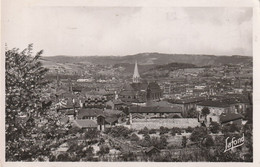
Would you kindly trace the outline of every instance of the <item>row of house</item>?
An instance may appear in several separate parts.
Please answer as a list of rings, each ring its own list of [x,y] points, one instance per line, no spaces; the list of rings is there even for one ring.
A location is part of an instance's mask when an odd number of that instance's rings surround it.
[[[222,124],[227,123],[234,123],[241,124],[241,122],[243,118],[243,114],[245,114],[246,110],[250,105],[249,101],[245,99],[231,98],[226,98],[228,99],[214,100],[208,100],[201,102],[196,105],[196,111],[201,112],[203,108],[207,107],[209,110],[209,114],[205,116],[201,113],[199,116],[199,121],[206,124],[210,124],[212,122],[217,122]]]
[[[105,128],[105,126],[110,126],[114,125],[118,123],[126,122],[125,115],[122,111],[116,110],[107,110],[95,108],[81,108],[81,109],[74,110],[76,109],[67,110],[65,114],[68,119],[62,119],[67,121],[63,122],[64,123],[72,123],[72,125],[78,127],[82,129],[89,129],[94,128],[100,130],[104,130]]]

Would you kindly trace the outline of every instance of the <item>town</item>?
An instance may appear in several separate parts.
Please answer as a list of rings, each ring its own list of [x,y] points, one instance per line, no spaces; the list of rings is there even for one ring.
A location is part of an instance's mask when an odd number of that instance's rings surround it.
[[[45,126],[51,122],[44,117],[40,117],[29,140],[33,142],[42,143],[51,154],[41,155],[31,160],[36,161],[157,161],[182,162],[211,161],[215,162],[238,161],[252,161],[252,94],[253,90],[252,79],[252,62],[205,66],[195,66],[191,64],[179,63],[170,63],[154,67],[142,73],[139,69],[139,62],[133,59],[129,74],[124,73],[125,67],[119,65],[115,66],[94,64],[84,64],[83,69],[76,71],[64,68],[51,68],[45,77],[50,81],[49,85],[44,91],[42,107],[46,108],[44,115],[52,116],[55,121],[51,124],[52,128]],[[242,146],[225,152],[225,138],[245,136],[245,141]],[[25,115],[18,116],[19,123],[29,121],[31,116]],[[49,142],[44,141],[40,138],[47,138]],[[49,133],[38,133],[46,130]]]
[[[187,162],[192,165],[196,162],[221,162],[236,162],[255,166],[259,163],[256,158],[257,148],[252,146],[258,141],[253,140],[253,130],[257,131],[255,124],[257,120],[257,104],[257,86],[257,67],[257,24],[257,2],[230,2],[202,2],[138,1],[114,2],[84,1],[63,2],[20,0],[3,0],[1,28],[3,33],[2,50],[6,53],[2,57],[3,76],[2,91],[2,109],[4,113],[0,119],[3,124],[1,166],[13,166],[22,161],[22,166],[30,166],[39,164],[57,166],[66,162],[70,165],[78,164],[97,165],[125,164],[132,161],[136,165],[180,165],[174,162]],[[213,163],[202,163],[209,166]],[[155,162],[171,162],[169,163],[153,163]]]

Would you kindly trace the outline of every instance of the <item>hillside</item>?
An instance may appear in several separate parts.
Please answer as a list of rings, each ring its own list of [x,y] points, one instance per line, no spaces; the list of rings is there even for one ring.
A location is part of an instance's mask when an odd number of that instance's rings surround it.
[[[159,65],[154,68],[150,69],[153,70],[157,70],[161,71],[166,70],[173,71],[179,69],[192,68],[196,68],[197,66],[193,64],[183,63],[177,63],[173,62],[175,63],[169,63],[165,65]]]
[[[140,53],[140,54],[121,56],[63,56],[43,57],[42,60],[44,61],[43,64],[48,65],[48,63],[79,63],[96,64],[111,65],[129,63],[127,64],[132,64],[137,60],[139,65],[158,65],[167,64],[172,62],[181,63],[191,63],[198,66],[218,65],[229,64],[248,63],[252,62],[252,57],[242,56],[225,56],[203,55],[180,54],[173,54],[153,53]]]

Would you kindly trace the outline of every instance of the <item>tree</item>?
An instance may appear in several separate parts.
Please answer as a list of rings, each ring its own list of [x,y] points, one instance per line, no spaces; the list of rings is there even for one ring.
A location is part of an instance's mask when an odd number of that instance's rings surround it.
[[[216,122],[211,122],[210,127],[209,127],[211,132],[215,134],[219,132],[221,128],[220,129],[220,125]]]
[[[167,137],[165,135],[161,135],[160,137],[159,144],[156,146],[156,145],[154,146],[159,148],[159,149],[163,149],[166,148],[167,144],[168,146]]]
[[[138,134],[145,134],[143,135],[148,134],[149,134],[149,129],[146,127],[145,127],[139,131]]]
[[[122,111],[127,115],[129,115],[129,108],[127,107],[120,107],[119,110]]]
[[[187,138],[188,137],[184,136],[182,138],[182,147],[185,148],[187,143]]]
[[[201,142],[207,135],[207,131],[206,127],[196,127],[193,131],[190,137],[190,140],[194,142]]]
[[[150,129],[149,132],[149,134],[156,134],[156,129]]]
[[[57,157],[56,161],[70,161],[71,158],[70,157],[68,153],[63,153],[65,154],[59,154]]]
[[[145,134],[144,136],[144,140],[150,142],[151,139],[149,134]]]
[[[240,127],[239,127],[235,124],[227,124],[223,126],[222,129],[222,133],[227,134],[231,133],[238,132],[240,131]]]
[[[190,133],[195,129],[189,126],[188,127],[186,130],[187,133]]]
[[[49,83],[45,78],[47,71],[47,69],[43,67],[39,59],[43,51],[38,52],[34,57],[32,54],[32,45],[29,45],[28,48],[21,52],[17,49],[8,50],[5,52],[6,60],[6,128],[6,161],[30,161],[47,159],[50,157],[52,149],[56,149],[60,145],[66,141],[62,138],[67,132],[67,126],[59,124],[59,119],[65,115],[57,114],[54,104],[50,103],[47,105],[43,105],[44,99],[50,99],[49,95],[46,93],[49,88]]]
[[[190,118],[197,118],[197,116],[198,116],[195,108],[192,108],[188,110],[188,112],[187,117]]]
[[[110,134],[114,137],[121,137],[128,138],[129,136],[133,131],[130,129],[126,127],[122,126],[118,126],[111,128],[111,129],[109,133]]]
[[[72,126],[74,127],[71,127],[68,131],[69,134],[74,135],[75,135],[81,131],[82,130],[78,127],[76,126]]]
[[[202,114],[203,115],[206,117],[210,112],[209,108],[207,107],[205,107],[201,110]]]
[[[214,146],[214,141],[212,137],[213,136],[208,135],[205,139],[203,143],[204,146],[208,148],[212,146]]]
[[[89,129],[86,133],[85,131],[85,136],[84,134],[85,139],[90,139],[88,140],[92,141],[97,138],[98,138],[99,134],[99,131],[96,129]]]
[[[245,114],[245,118],[247,121],[248,119],[247,124],[252,124],[253,122],[253,107],[251,106],[247,108]]]
[[[177,135],[175,134],[178,133],[176,134],[181,134],[181,129],[177,127],[173,127],[171,130],[172,137],[173,136]]]
[[[138,142],[141,146],[146,147],[152,146],[151,145],[151,138],[149,134],[144,134],[144,138]]]
[[[100,138],[99,143],[101,145],[105,143],[105,142],[104,138]]]
[[[32,54],[33,47],[31,43],[26,50],[25,48],[23,51],[19,52],[19,49],[15,49],[7,50],[5,53],[6,60],[5,65],[6,69],[5,73],[5,77],[6,107],[6,118],[5,116],[6,124],[6,157],[7,161],[12,160],[17,160],[30,159],[34,156],[29,152],[32,152],[25,142],[27,137],[33,132],[34,127],[35,123],[35,119],[39,119],[39,114],[44,114],[45,110],[42,106],[41,98],[45,95],[43,91],[46,87],[48,83],[44,77],[47,71],[47,69],[43,67],[39,59],[43,51],[39,51],[34,57]],[[22,117],[19,116],[24,116],[29,119],[23,122],[18,120]]]
[[[120,156],[123,161],[136,161],[137,160],[136,155],[132,152],[125,152],[124,154],[123,152],[121,156]]]
[[[166,127],[161,126],[159,130],[160,130],[160,135],[164,134],[169,132],[169,129]]]
[[[253,125],[251,124],[246,124],[243,128],[243,130],[245,138],[245,147],[248,148],[247,155],[246,153],[245,160],[247,162],[252,162],[253,160],[253,133],[252,135],[253,131],[252,132]]]

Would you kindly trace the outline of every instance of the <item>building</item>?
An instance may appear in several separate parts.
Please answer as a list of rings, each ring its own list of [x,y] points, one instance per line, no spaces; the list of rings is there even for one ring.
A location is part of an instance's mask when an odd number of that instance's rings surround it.
[[[130,116],[130,122],[134,119],[147,119],[164,118],[181,118],[181,108],[177,107],[170,107],[152,106],[132,106],[129,108]]]
[[[239,126],[243,125],[242,124],[242,122],[243,116],[240,114],[232,113],[229,113],[225,114],[221,114],[220,117],[220,122],[222,125],[229,124],[235,124]]]
[[[197,104],[205,100],[205,97],[198,97],[194,98],[180,99],[168,99],[168,103],[169,102],[178,106],[182,108],[182,117],[187,117],[189,110],[194,109],[196,109],[196,104]]]
[[[137,62],[136,60],[135,65],[133,77],[133,83],[140,83],[140,78],[141,80],[138,70]]]
[[[85,119],[83,120],[74,120],[73,122],[73,126],[75,126],[81,129],[87,130],[92,129],[97,129],[98,127],[98,126],[97,122],[93,121],[94,120]]]
[[[162,91],[158,83],[154,82],[147,82],[143,81],[142,83],[138,70],[138,66],[136,61],[135,65],[132,83],[127,83],[123,88],[119,94],[119,100],[120,98],[123,102],[132,103],[144,103],[148,101],[149,100],[159,100],[162,96]]]
[[[125,107],[124,101],[123,103],[121,100],[108,100],[110,101],[106,102],[106,108],[110,108],[112,109],[119,110],[123,108],[121,107]]]
[[[77,119],[76,121],[80,120],[90,120],[96,123],[97,125],[96,127],[100,130],[104,130],[105,126],[105,118],[104,111],[102,109],[98,109],[94,108],[96,109],[80,109],[78,112]],[[83,121],[83,125],[85,122]]]
[[[167,82],[163,84],[163,93],[166,94],[171,94],[172,92],[172,87],[171,83],[169,83]]]
[[[229,117],[237,115],[239,111],[240,101],[238,101],[234,99],[222,99],[220,100],[210,100],[204,101],[198,104],[197,105],[196,109],[199,113],[200,111],[199,121],[205,123],[210,124],[210,122],[224,123],[223,120],[226,120],[227,115]],[[209,109],[209,114],[206,116],[205,116],[201,113],[204,107]],[[230,120],[229,118],[227,122]]]
[[[153,146],[150,147],[145,150],[146,155],[150,156],[154,156],[152,155],[157,156],[159,153],[160,155],[160,150],[157,148]]]
[[[79,109],[77,117],[77,119],[84,119],[97,120],[97,117],[100,115],[104,115],[104,111],[102,109],[92,108],[89,108],[85,109]]]
[[[84,108],[104,108],[106,106],[107,98],[105,96],[95,95],[90,95],[86,97],[84,102],[83,105]]]

